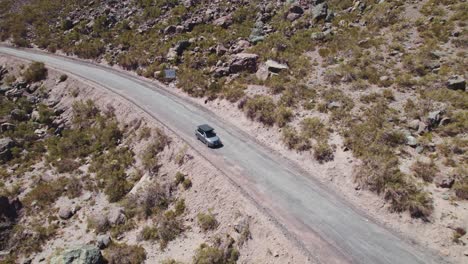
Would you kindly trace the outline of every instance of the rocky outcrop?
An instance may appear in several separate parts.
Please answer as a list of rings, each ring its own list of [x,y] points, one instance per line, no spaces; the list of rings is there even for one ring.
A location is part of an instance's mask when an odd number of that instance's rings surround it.
[[[8,161],[10,158],[11,160],[11,149],[15,146],[15,142],[10,138],[1,138],[0,141],[0,161]]]
[[[77,246],[66,250],[54,256],[50,260],[50,264],[99,264],[104,263],[102,257],[100,250],[96,246],[84,245],[82,246]]]
[[[14,226],[19,216],[20,211],[22,207],[21,203],[18,199],[11,201],[5,196],[0,196],[0,251],[5,248],[9,240],[10,232]]]
[[[240,54],[235,54],[231,59],[230,63],[229,64],[229,69],[230,73],[248,72],[252,73],[256,72],[257,68],[257,61],[259,56],[255,54],[245,53],[238,53]]]
[[[451,77],[450,77],[447,82],[447,88],[451,89],[452,90],[461,90],[465,91],[466,89],[466,81],[462,76],[456,75]]]

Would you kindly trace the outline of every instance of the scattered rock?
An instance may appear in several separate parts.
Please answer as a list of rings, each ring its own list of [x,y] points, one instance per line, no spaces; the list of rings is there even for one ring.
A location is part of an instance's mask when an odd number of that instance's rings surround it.
[[[66,220],[70,219],[73,215],[74,214],[74,210],[68,206],[63,206],[59,211],[59,217],[62,219]]]
[[[413,136],[409,134],[407,134],[406,137],[406,144],[412,147],[414,147],[414,148],[418,146],[418,140]]]
[[[235,54],[231,59],[230,63],[229,64],[229,69],[230,73],[249,72],[253,73],[256,72],[257,68],[257,61],[259,56],[255,54],[245,53],[238,53],[240,54]]]
[[[281,64],[273,60],[267,60],[265,64],[267,68],[270,72],[277,73],[279,73],[281,71],[290,68],[287,65],[283,64]]]
[[[12,129],[13,131],[16,127],[17,126],[11,123],[5,122],[0,125],[0,132],[12,131]]]
[[[410,128],[414,130],[418,130],[419,126],[420,120],[415,119],[415,120],[410,121],[408,124],[408,128]]]
[[[258,79],[262,81],[266,81],[268,78],[269,77],[269,73],[268,69],[266,65],[263,65],[259,67],[256,73],[257,80]]]
[[[451,188],[453,185],[455,181],[453,177],[446,175],[439,174],[434,178],[434,182],[437,187],[444,188]]]
[[[122,208],[115,208],[110,211],[108,215],[108,220],[109,222],[112,226],[117,225],[124,224],[126,221],[126,217]]]
[[[327,3],[320,3],[313,7],[311,11],[313,20],[315,22],[317,22],[323,19],[324,21],[327,17],[328,13],[328,7]]]
[[[447,83],[447,87],[452,90],[466,90],[466,81],[462,76],[456,75],[449,78]]]
[[[213,24],[217,26],[220,26],[224,28],[228,28],[233,22],[232,20],[232,16],[231,15],[227,15],[219,18],[213,21]]]
[[[13,120],[20,121],[26,121],[28,118],[28,116],[26,112],[20,109],[13,109],[10,113],[10,115]]]
[[[99,264],[103,263],[102,255],[100,251],[97,247],[89,245],[82,246],[77,246],[66,250],[54,256],[50,260],[50,264]]]
[[[181,56],[184,51],[191,45],[190,41],[186,40],[181,40],[183,41],[179,41],[175,46],[174,49],[178,56]]]
[[[100,249],[104,249],[108,247],[111,241],[111,237],[110,236],[106,234],[107,235],[102,235],[98,236],[96,240],[97,242],[97,247]]]

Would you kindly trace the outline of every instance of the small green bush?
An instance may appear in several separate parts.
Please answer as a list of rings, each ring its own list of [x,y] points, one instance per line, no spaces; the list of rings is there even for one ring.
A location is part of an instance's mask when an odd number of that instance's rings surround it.
[[[47,78],[48,71],[43,62],[32,62],[23,74],[24,79],[29,83],[37,82],[43,80]]]
[[[214,216],[211,212],[207,212],[209,213],[199,213],[197,216],[198,221],[199,225],[202,229],[202,230],[206,231],[215,229],[218,225],[218,222]]]
[[[415,176],[422,179],[427,182],[432,182],[439,170],[434,162],[432,160],[430,163],[426,163],[419,160],[414,163],[413,164],[411,168]]]
[[[293,116],[293,114],[292,110],[286,107],[282,106],[281,106],[277,109],[276,114],[276,124],[280,127],[284,127],[286,124],[290,122]]]
[[[275,120],[275,109],[276,107],[272,99],[267,96],[257,95],[252,98],[248,99],[244,106],[244,109],[248,117],[253,120],[256,120],[262,123],[270,126],[274,124]]]
[[[141,238],[146,241],[151,240],[153,241],[159,239],[158,232],[157,228],[148,226],[146,226],[141,230],[140,235]]]
[[[314,148],[314,158],[321,163],[332,161],[334,157],[334,150],[326,143],[321,143],[314,145],[313,150]]]
[[[122,243],[116,244],[118,243],[113,243],[110,247],[104,251],[104,257],[109,264],[121,264],[125,263],[138,264],[144,263],[146,259],[146,252],[144,248],[140,246],[134,245],[129,245]]]

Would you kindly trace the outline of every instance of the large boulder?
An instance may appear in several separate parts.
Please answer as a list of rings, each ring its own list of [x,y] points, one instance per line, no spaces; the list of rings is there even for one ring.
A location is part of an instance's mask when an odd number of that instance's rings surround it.
[[[230,63],[229,64],[229,69],[230,73],[249,72],[253,73],[256,72],[257,68],[257,61],[259,56],[255,54],[247,53],[238,53],[240,54],[235,54],[231,59]]]
[[[449,89],[456,90],[466,90],[466,81],[462,76],[456,75],[451,77],[450,77],[447,82],[447,86]]]
[[[84,245],[80,246],[77,246],[66,250],[54,256],[50,260],[50,264],[99,264],[104,263],[102,257],[100,250],[97,247],[89,245]]]
[[[276,73],[278,73],[283,70],[285,70],[289,68],[286,64],[282,64],[276,61],[272,60],[267,60],[265,63],[265,64],[269,71]]]
[[[10,158],[11,160],[11,149],[15,146],[15,142],[10,138],[1,138],[0,141],[0,161],[8,161]]]

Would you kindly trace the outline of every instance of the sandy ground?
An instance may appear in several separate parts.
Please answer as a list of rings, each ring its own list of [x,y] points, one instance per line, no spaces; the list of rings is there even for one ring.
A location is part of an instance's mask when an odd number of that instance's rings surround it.
[[[239,263],[312,263],[304,253],[291,241],[277,224],[260,210],[233,184],[223,175],[202,158],[193,150],[188,148],[186,154],[186,160],[182,166],[175,163],[174,158],[186,145],[161,124],[131,104],[101,88],[71,77],[67,81],[57,84],[60,73],[49,70],[49,79],[43,84],[50,89],[50,100],[61,100],[57,107],[66,109],[65,114],[69,113],[72,102],[76,100],[84,100],[91,99],[103,109],[113,107],[120,124],[134,124],[141,121],[141,127],[160,128],[171,137],[172,143],[162,154],[160,163],[164,164],[157,176],[159,180],[172,179],[177,171],[185,172],[193,182],[193,187],[186,191],[180,192],[186,203],[187,211],[184,217],[185,225],[190,227],[182,236],[171,242],[164,251],[160,250],[158,244],[138,241],[137,236],[140,229],[150,223],[138,222],[138,228],[128,233],[122,239],[123,243],[143,245],[147,252],[147,263],[157,263],[165,259],[170,258],[185,262],[190,262],[196,249],[203,242],[210,242],[217,236],[231,235],[235,240],[240,235],[234,231],[234,225],[243,219],[248,219],[252,236],[240,249],[240,256]],[[47,259],[56,250],[77,244],[92,243],[96,238],[95,234],[86,230],[88,217],[94,214],[108,211],[117,206],[108,203],[104,195],[95,193],[85,193],[81,196],[72,200],[61,198],[56,205],[57,209],[62,206],[68,204],[82,207],[77,214],[67,221],[60,220],[61,228],[59,234],[44,246],[44,251],[33,258],[33,263],[38,263],[42,260]],[[210,209],[221,224],[214,230],[206,233],[201,231],[196,222],[196,215],[200,212],[206,212]],[[11,72],[20,65],[26,63],[1,55],[0,64],[7,65]],[[137,154],[149,144],[150,140],[132,140],[128,142]],[[149,175],[144,175],[134,189],[140,188],[153,180]],[[43,169],[39,168],[32,173],[36,175],[46,173]]]

